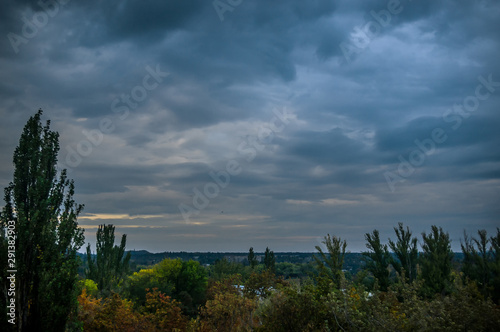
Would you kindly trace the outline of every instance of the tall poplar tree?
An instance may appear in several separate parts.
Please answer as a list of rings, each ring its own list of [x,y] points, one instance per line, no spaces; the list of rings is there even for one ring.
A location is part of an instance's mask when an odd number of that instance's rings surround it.
[[[258,265],[258,261],[254,252],[254,251],[253,247],[250,247],[248,257],[247,257],[249,264],[252,269],[256,266]]]
[[[412,233],[408,226],[404,230],[403,223],[399,222],[397,227],[393,227],[397,237],[396,243],[389,239],[389,247],[394,253],[397,259],[393,259],[391,263],[397,272],[401,275],[404,270],[406,278],[411,282],[415,280],[417,276],[417,268],[418,252],[417,243],[418,241],[416,237],[412,237]]]
[[[265,266],[265,268],[273,272],[274,272],[275,268],[275,258],[273,250],[272,252],[267,246],[266,249],[264,256],[263,262]]]
[[[339,237],[331,236],[328,234],[322,242],[326,247],[327,253],[323,252],[323,249],[319,246],[314,246],[318,252],[319,256],[313,255],[313,257],[316,262],[319,272],[318,280],[319,286],[322,292],[327,293],[329,292],[331,283],[336,289],[341,289],[341,280],[343,275],[342,271],[343,267],[347,244],[347,242]]]
[[[87,252],[88,269],[86,272],[86,277],[96,282],[100,291],[105,295],[109,295],[110,291],[114,289],[122,280],[128,272],[131,255],[129,251],[125,256],[126,238],[126,234],[122,235],[120,246],[114,245],[115,239],[114,231],[116,226],[110,224],[108,225],[99,225],[96,236],[96,254],[94,258],[91,252],[91,247],[88,243]]]
[[[41,121],[42,110],[39,110],[26,124],[13,157],[14,169],[14,179],[5,189],[4,204],[1,220],[3,231],[10,220],[14,221],[16,237],[15,241],[16,277],[16,326],[19,331],[64,331],[68,316],[77,303],[74,292],[77,279],[77,270],[79,263],[77,251],[84,243],[83,229],[78,227],[77,217],[84,206],[74,202],[74,182],[67,178],[66,169],[58,173],[56,166],[59,148],[58,133],[50,130],[50,120],[43,127]],[[6,279],[2,278],[1,292],[5,292]],[[1,253],[2,257],[6,257],[8,253]],[[0,239],[5,242],[5,236]],[[4,300],[7,296],[0,296]]]
[[[391,256],[386,245],[381,244],[378,230],[374,230],[372,234],[368,233],[365,234],[365,238],[367,242],[366,246],[369,250],[369,252],[363,252],[363,254],[366,258],[366,267],[368,271],[370,271],[377,280],[382,291],[386,291],[390,284],[390,271],[389,267],[391,264]]]
[[[430,234],[422,233],[423,241],[422,247],[423,251],[422,255],[420,256],[421,274],[422,279],[424,280],[423,289],[424,294],[430,297],[437,293],[445,293],[450,291],[451,283],[451,277],[453,253],[451,249],[451,242],[449,238],[449,234],[444,232],[441,227],[433,225]]]

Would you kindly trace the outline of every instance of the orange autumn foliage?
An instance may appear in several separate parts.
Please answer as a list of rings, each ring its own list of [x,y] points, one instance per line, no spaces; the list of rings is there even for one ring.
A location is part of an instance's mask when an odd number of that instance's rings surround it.
[[[180,330],[185,331],[188,323],[187,317],[182,314],[182,310],[179,302],[162,293],[155,288],[150,293],[148,288],[146,296],[146,303],[143,316],[148,322],[152,323],[156,331],[176,331]]]
[[[98,299],[87,295],[85,288],[82,293],[78,298],[80,306],[78,314],[78,319],[82,322],[84,331],[123,331],[127,332],[152,331],[182,331],[186,329],[188,320],[183,314],[178,302],[174,300],[155,289],[147,294],[146,306],[135,312],[131,301],[122,298],[116,293],[105,299]]]
[[[251,331],[259,324],[254,314],[257,307],[257,300],[246,298],[241,291],[236,285],[240,285],[240,279],[234,276],[212,285],[208,291],[209,298],[205,306],[201,311],[201,326],[200,331],[204,332],[213,331],[227,332],[234,331]]]

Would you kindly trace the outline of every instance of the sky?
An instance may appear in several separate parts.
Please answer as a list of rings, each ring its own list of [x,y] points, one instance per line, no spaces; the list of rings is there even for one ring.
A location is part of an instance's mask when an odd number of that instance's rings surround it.
[[[357,1],[297,0],[279,1],[243,0],[143,1],[9,0],[0,2],[0,187],[6,187],[13,177],[12,156],[26,121],[40,109],[60,136],[59,168],[66,168],[76,187],[75,201],[86,205],[77,222],[85,229],[86,242],[95,249],[95,232],[99,224],[115,224],[117,238],[127,233],[127,249],[155,251],[247,251],[252,246],[258,253],[265,250],[313,252],[328,233],[345,239],[350,252],[366,251],[364,235],[378,229],[383,243],[395,238],[394,227],[403,222],[422,243],[422,232],[429,233],[433,224],[449,233],[453,250],[459,251],[464,230],[471,234],[485,228],[491,236],[500,224],[500,5],[499,1]]]

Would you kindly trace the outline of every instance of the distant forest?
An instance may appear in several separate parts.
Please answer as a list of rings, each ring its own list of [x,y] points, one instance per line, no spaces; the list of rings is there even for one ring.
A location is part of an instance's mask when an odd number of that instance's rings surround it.
[[[167,258],[172,259],[179,259],[187,261],[192,260],[196,261],[205,266],[214,265],[217,261],[225,259],[230,262],[240,263],[244,266],[248,266],[248,252],[170,252],[154,253],[144,250],[131,250],[130,264],[133,271],[141,267],[153,265]],[[314,253],[306,252],[275,252],[274,254],[276,263],[309,264],[315,261],[313,258]],[[363,269],[366,264],[365,256],[361,253],[345,253],[343,270],[354,275]],[[453,263],[455,268],[459,269],[463,261],[464,255],[461,251],[453,253]],[[79,254],[82,258],[82,265],[79,270],[82,277],[86,264],[85,254]],[[265,253],[256,253],[256,258],[260,261],[264,259]]]

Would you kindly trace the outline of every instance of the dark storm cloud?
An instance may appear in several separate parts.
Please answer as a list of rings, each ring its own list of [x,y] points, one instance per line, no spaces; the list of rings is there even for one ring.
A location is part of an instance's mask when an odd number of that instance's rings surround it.
[[[323,164],[332,167],[339,165],[352,164],[350,165],[360,164],[367,161],[363,144],[352,140],[348,138],[342,133],[340,129],[336,129],[326,132],[319,132],[297,133],[293,139],[296,143],[289,153],[294,155],[301,159],[309,160],[310,162]]]
[[[101,223],[115,223],[137,249],[162,250],[244,250],[253,245],[275,245],[275,250],[312,250],[327,232],[347,238],[352,251],[364,249],[363,234],[377,228],[386,239],[399,220],[408,224],[417,235],[434,223],[444,227],[458,241],[462,230],[493,229],[498,222],[500,118],[500,65],[497,59],[500,46],[500,7],[496,1],[463,2],[459,7],[453,1],[245,1],[220,14],[210,1],[136,1],[94,1],[58,3],[58,13],[50,13],[36,1],[5,1],[0,4],[0,120],[0,184],[4,186],[12,179],[12,154],[26,120],[41,106],[44,116],[61,135],[60,162],[75,180],[78,201],[87,204],[81,223],[93,227]],[[400,156],[406,160],[427,139],[440,127],[448,138],[424,156],[425,160],[391,190],[383,174],[389,171],[401,175]],[[349,62],[340,45],[353,42],[353,35],[392,7],[399,9]],[[187,223],[179,212],[179,203],[194,207],[197,191],[205,195],[207,186],[219,192]],[[463,115],[454,106],[475,95],[480,76],[489,79],[493,82],[479,92],[489,94],[474,111]],[[28,37],[23,36],[26,22],[37,16],[48,20]],[[228,161],[238,161],[241,173],[225,177]],[[277,110],[287,108],[290,118],[273,122]],[[8,33],[15,33],[26,40],[13,46]],[[156,82],[148,69],[169,73]],[[104,119],[113,129],[102,132]],[[68,163],[68,156],[79,157],[78,163]]]

